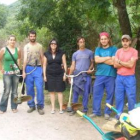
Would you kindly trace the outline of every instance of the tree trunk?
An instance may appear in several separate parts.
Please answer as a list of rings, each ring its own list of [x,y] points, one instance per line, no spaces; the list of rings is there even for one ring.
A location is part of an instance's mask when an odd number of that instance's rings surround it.
[[[139,103],[140,99],[140,82],[139,84],[140,78],[140,59],[138,59],[136,67],[136,72],[137,86],[137,100]],[[136,48],[138,51],[139,57],[140,55],[140,26],[139,29],[137,33],[137,43]]]
[[[136,49],[138,50],[139,54],[140,57],[140,26],[139,29],[137,33],[137,42]]]
[[[117,8],[119,20],[120,26],[122,33],[123,34],[127,34],[131,36],[132,38],[132,34],[130,22],[127,11],[126,7],[126,3],[125,0],[113,0],[113,5]]]

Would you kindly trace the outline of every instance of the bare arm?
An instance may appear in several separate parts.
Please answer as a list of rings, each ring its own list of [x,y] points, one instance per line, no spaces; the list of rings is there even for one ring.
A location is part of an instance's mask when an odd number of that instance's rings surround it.
[[[40,59],[42,68],[43,67],[43,63],[44,59],[43,50],[41,48],[40,55]]]
[[[62,57],[62,61],[64,68],[66,74],[67,72],[67,65],[66,60],[66,56],[65,53]]]
[[[43,60],[44,58],[43,63],[43,73],[44,81],[47,81],[46,73],[47,63],[47,59],[44,55],[44,57]]]
[[[0,60],[1,70],[2,74],[4,72],[3,68],[2,63],[3,56],[5,52],[5,48],[2,48],[0,51]]]
[[[117,60],[116,58],[114,61],[114,67],[117,68],[121,68],[122,66],[119,62],[118,58]]]
[[[22,49],[18,48],[18,59],[17,61],[19,68],[21,64],[21,50]]]
[[[2,48],[0,51],[0,61],[1,61],[5,52],[5,48]]]
[[[113,58],[109,57],[103,57],[95,56],[95,62],[98,63],[103,63],[108,60],[111,60]]]
[[[94,63],[93,59],[91,59],[90,64],[89,70],[92,70],[93,68],[93,61]]]
[[[89,68],[87,72],[89,74],[93,72],[91,71],[93,68],[93,59],[91,59]]]
[[[27,48],[25,46],[24,48],[24,53],[23,51],[24,56],[23,63],[23,78],[27,77],[26,76],[25,70],[27,63],[27,50],[26,52]]]
[[[62,58],[63,68],[64,66],[65,73],[67,73],[67,69],[66,56],[67,55],[63,54]],[[66,79],[66,77],[64,73],[63,80],[64,82]]]
[[[72,61],[72,63],[70,67],[70,74],[69,72],[70,75],[74,72],[75,68],[75,64],[76,66],[75,61]]]
[[[111,57],[111,59],[105,61],[104,63],[108,65],[114,65],[114,63],[115,57],[113,57],[115,56]]]
[[[131,58],[129,61],[125,62],[119,60],[119,64],[127,68],[132,68],[136,62],[137,59],[135,58]]]

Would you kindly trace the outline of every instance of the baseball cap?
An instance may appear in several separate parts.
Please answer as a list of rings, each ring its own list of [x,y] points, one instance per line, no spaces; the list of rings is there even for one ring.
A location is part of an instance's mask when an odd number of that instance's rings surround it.
[[[121,40],[126,39],[131,40],[131,37],[128,35],[126,34],[122,36]]]

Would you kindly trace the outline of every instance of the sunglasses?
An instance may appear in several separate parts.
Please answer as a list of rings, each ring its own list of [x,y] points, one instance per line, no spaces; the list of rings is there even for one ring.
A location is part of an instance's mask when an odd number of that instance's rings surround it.
[[[58,45],[55,43],[51,43],[51,45]]]

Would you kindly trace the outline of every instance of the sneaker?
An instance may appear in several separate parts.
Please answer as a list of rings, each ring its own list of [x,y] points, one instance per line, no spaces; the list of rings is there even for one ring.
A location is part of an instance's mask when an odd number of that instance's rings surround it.
[[[55,110],[53,110],[52,109],[51,114],[55,114]]]
[[[65,112],[61,110],[60,109],[59,114],[63,114]]]
[[[0,110],[0,114],[4,114],[6,112],[4,112]]]
[[[105,114],[104,116],[105,120],[109,120],[110,119],[110,115],[109,114]]]
[[[43,108],[38,108],[38,112],[40,115],[44,115],[44,111]]]
[[[69,116],[71,116],[75,115],[76,111],[71,111],[73,112],[70,112]]]
[[[17,113],[19,111],[16,109],[12,109],[13,114],[14,113]]]
[[[93,118],[97,117],[97,115],[93,113],[94,114],[89,115],[89,117]]]
[[[37,109],[35,107],[31,107],[26,111],[29,113],[33,112],[33,111]]]

